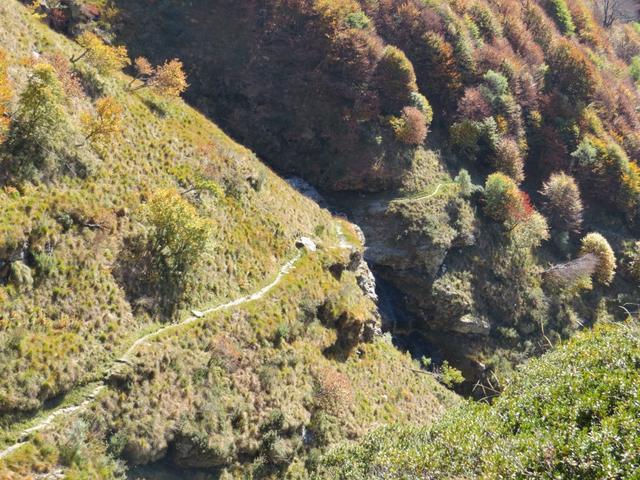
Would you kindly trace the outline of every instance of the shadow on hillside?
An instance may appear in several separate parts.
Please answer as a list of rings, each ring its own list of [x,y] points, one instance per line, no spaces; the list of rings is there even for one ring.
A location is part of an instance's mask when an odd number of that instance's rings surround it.
[[[249,3],[235,0],[196,0],[188,2],[176,0],[159,0],[153,3],[134,0],[113,0],[121,14],[117,29],[118,41],[126,44],[132,57],[145,56],[154,64],[160,64],[169,59],[178,58],[183,62],[190,86],[184,96],[186,100],[246,146],[253,148],[261,154],[260,145],[252,145],[252,138],[238,137],[239,130],[233,127],[239,116],[249,113],[243,111],[249,104],[239,92],[246,88],[247,72],[252,60],[251,55],[252,33],[255,29],[255,10],[242,5]]]
[[[136,314],[146,314],[152,316],[157,316],[169,320],[175,312],[184,292],[179,283],[165,281],[152,269],[153,261],[150,255],[147,239],[143,234],[126,238],[116,261],[117,268],[113,272],[115,279],[125,292],[127,300],[132,306]]]

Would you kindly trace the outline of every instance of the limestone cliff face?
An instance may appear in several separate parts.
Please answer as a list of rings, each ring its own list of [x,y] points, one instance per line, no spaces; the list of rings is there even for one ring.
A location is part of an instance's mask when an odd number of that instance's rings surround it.
[[[413,327],[438,331],[448,331],[473,335],[485,335],[489,333],[489,323],[475,314],[474,298],[467,292],[472,287],[467,283],[460,288],[445,286],[451,292],[442,292],[439,299],[434,293],[434,285],[438,285],[438,279],[447,273],[447,255],[465,257],[464,247],[471,247],[476,238],[456,227],[455,220],[461,207],[444,195],[438,198],[402,201],[362,197],[357,201],[346,201],[350,206],[354,221],[361,227],[367,240],[365,257],[368,263],[375,267],[376,271],[405,295],[406,306],[418,317]]]

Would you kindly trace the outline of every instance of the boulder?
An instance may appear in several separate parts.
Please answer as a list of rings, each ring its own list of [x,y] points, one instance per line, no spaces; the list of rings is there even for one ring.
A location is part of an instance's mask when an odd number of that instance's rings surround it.
[[[463,334],[482,335],[489,335],[491,327],[489,322],[485,319],[471,314],[466,314],[456,320],[450,324],[450,330]]]
[[[302,236],[297,239],[295,244],[298,249],[305,249],[310,252],[315,252],[317,249],[316,243],[311,239],[308,237]]]

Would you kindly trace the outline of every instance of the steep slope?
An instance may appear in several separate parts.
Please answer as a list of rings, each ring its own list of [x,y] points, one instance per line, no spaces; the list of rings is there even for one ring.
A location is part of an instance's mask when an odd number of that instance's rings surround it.
[[[640,340],[638,324],[601,324],[592,331],[583,332],[553,352],[530,362],[512,378],[501,397],[491,406],[482,403],[471,405],[452,411],[435,427],[426,429],[406,427],[384,429],[370,436],[358,446],[337,449],[322,461],[318,478],[337,479],[404,478],[569,478],[592,479],[636,478],[640,467],[640,429],[637,385],[640,373],[638,360]]]
[[[65,474],[72,478],[115,478],[121,469],[114,459],[119,456],[133,463],[145,463],[170,453],[176,463],[244,472],[303,471],[303,462],[313,451],[341,438],[354,438],[392,417],[428,422],[456,398],[428,375],[415,373],[413,360],[395,350],[387,338],[372,335],[376,321],[375,306],[359,286],[362,245],[347,223],[338,229],[336,219],[293,189],[193,109],[154,88],[130,89],[131,78],[99,63],[97,56],[53,31],[15,0],[0,4],[0,49],[5,53],[8,77],[0,79],[9,88],[8,127],[1,150],[0,236],[0,451],[26,440],[0,459],[1,478],[24,478],[37,473]],[[318,250],[302,251],[295,245],[300,236],[312,237]],[[92,135],[96,124],[103,125],[114,119],[107,135]],[[354,247],[344,248],[343,229]]]
[[[638,138],[637,87],[640,40],[637,24],[616,21],[603,27],[594,1],[445,1],[397,0],[193,1],[164,0],[154,4],[154,15],[146,15],[142,2],[113,0],[120,13],[111,22],[115,32],[137,53],[155,58],[167,51],[183,57],[194,81],[187,97],[280,170],[299,172],[317,186],[340,193],[333,200],[350,213],[368,237],[368,259],[402,294],[416,321],[407,329],[420,331],[447,350],[445,354],[465,371],[472,386],[477,380],[535,353],[601,317],[622,312],[618,305],[636,301],[639,280],[633,269],[638,257]],[[613,280],[587,282],[595,267],[586,263],[558,285],[555,266],[585,255],[581,237],[599,231],[612,247],[621,267]],[[432,117],[431,132],[424,138]]]

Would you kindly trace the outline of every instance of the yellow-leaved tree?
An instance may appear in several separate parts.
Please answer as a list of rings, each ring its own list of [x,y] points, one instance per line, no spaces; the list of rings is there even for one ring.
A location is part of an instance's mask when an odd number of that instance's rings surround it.
[[[85,136],[85,141],[92,140],[103,142],[110,140],[117,136],[121,130],[121,121],[123,110],[122,106],[112,97],[109,96],[100,98],[96,101],[95,110],[95,115],[88,113],[83,114],[81,119]]]
[[[77,38],[77,43],[84,48],[83,52],[78,55],[71,58],[71,62],[75,63],[84,58],[85,58],[101,73],[107,73],[120,70],[131,64],[126,47],[122,46],[112,46],[107,44],[97,35],[91,32],[86,31]]]
[[[6,52],[0,48],[0,144],[4,141],[7,130],[10,122],[9,113],[9,105],[12,95],[12,90],[9,82],[8,73],[8,58]]]
[[[172,96],[178,96],[185,91],[188,85],[182,62],[177,59],[173,59],[156,68],[154,75],[150,78],[150,86],[162,94]]]
[[[212,230],[212,222],[208,219],[200,216],[196,208],[175,189],[163,189],[156,192],[151,196],[146,209],[146,215],[150,228],[148,239],[147,250],[151,264],[151,274],[158,290],[162,292],[165,309],[172,309],[175,303],[180,297],[188,275],[201,260],[205,252]]]
[[[609,285],[615,276],[616,266],[616,260],[615,255],[608,241],[600,234],[596,232],[588,233],[582,240],[581,243],[580,256],[591,254],[597,258],[597,264],[595,268],[594,277],[597,281],[604,285]]]
[[[139,90],[145,88],[151,88],[159,94],[169,96],[178,96],[184,92],[188,87],[187,79],[182,62],[178,59],[173,59],[155,68],[143,57],[139,57],[135,62],[136,70],[136,76],[130,83],[131,87],[136,80],[141,80],[142,84],[132,90]]]

